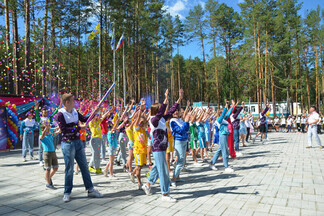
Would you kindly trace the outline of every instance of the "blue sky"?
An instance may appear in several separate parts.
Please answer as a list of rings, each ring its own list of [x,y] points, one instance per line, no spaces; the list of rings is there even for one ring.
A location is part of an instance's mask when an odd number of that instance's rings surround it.
[[[179,15],[182,21],[184,21],[186,16],[188,16],[189,12],[196,4],[201,4],[203,8],[208,0],[165,0],[165,4],[164,8],[173,16]],[[190,56],[193,58],[196,57],[202,58],[202,54],[201,47],[198,43],[198,41],[194,41],[184,46],[179,49],[180,54],[187,58]],[[299,13],[304,18],[308,11],[312,9],[316,9],[317,5],[320,5],[323,10],[324,6],[324,0],[298,0],[298,3],[303,3],[302,7]],[[235,11],[240,12],[239,6],[237,5],[245,0],[217,0],[221,3],[226,3],[228,6],[233,7]],[[22,16],[18,20],[18,25],[19,29],[18,31],[20,35],[24,35],[24,21]],[[209,54],[211,54],[210,50],[212,45],[205,43],[205,49],[206,57],[209,58]],[[0,16],[0,24],[5,26],[4,16]],[[176,54],[176,48],[173,53]],[[92,26],[95,27],[95,22]]]
[[[173,16],[179,15],[184,22],[186,16],[188,16],[190,10],[196,5],[201,4],[203,8],[208,0],[165,0],[165,7],[169,13]],[[180,54],[187,58],[190,56],[193,58],[198,57],[202,59],[202,53],[200,44],[198,44],[198,41],[195,41],[179,49]],[[324,0],[309,0],[301,1],[303,0],[298,0],[298,4],[303,2],[302,7],[299,13],[304,18],[308,11],[312,9],[316,9],[318,4],[323,10],[324,6]],[[233,7],[235,11],[240,12],[239,3],[244,2],[244,0],[218,0],[219,3],[224,3],[231,7]],[[205,46],[205,52],[207,55],[212,53],[208,51],[211,49],[211,45],[206,43]],[[176,54],[176,49],[173,53]]]

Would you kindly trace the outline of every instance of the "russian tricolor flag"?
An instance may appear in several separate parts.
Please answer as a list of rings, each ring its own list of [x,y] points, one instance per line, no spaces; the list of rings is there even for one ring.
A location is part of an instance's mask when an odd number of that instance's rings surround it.
[[[123,35],[122,35],[118,43],[115,51],[116,51],[122,47],[124,42],[124,38],[125,39]]]

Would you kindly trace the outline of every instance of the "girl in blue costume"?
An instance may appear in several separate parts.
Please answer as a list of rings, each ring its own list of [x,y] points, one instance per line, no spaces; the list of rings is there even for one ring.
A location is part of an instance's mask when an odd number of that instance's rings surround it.
[[[219,146],[214,155],[209,166],[210,166],[211,169],[216,170],[215,164],[221,153],[223,157],[223,163],[225,168],[225,172],[226,172],[230,173],[235,171],[234,170],[228,167],[228,152],[227,148],[228,142],[228,136],[229,132],[228,127],[228,122],[224,119],[229,117],[226,114],[229,107],[229,102],[225,100],[226,105],[221,114],[220,116],[221,109],[217,115],[217,117],[216,124],[219,129]],[[233,108],[231,108],[228,113],[231,113]]]

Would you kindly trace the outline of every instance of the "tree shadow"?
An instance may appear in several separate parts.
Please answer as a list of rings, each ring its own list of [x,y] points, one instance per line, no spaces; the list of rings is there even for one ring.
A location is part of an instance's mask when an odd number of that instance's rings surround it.
[[[233,192],[232,190],[236,190],[240,188],[243,188],[253,186],[259,186],[260,184],[258,185],[251,185],[235,186],[218,188],[211,190],[201,190],[197,191],[181,192],[175,192],[175,194],[188,194],[188,196],[182,197],[177,198],[177,200],[182,200],[196,198],[202,197],[210,195],[219,193],[230,194],[240,194],[238,195],[249,194],[255,195],[259,194],[257,191],[252,193],[237,192]]]
[[[36,159],[35,161],[25,162],[14,163],[8,164],[1,164],[0,167],[14,167],[12,166],[19,167],[31,165],[35,165],[39,163]]]
[[[231,173],[227,174],[223,173],[216,175],[199,175],[199,177],[191,176],[184,177],[180,178],[185,181],[181,182],[177,182],[177,186],[186,185],[184,184],[191,183],[204,183],[213,181],[218,180],[233,178],[238,177],[239,175]],[[210,171],[212,171],[211,169]]]
[[[254,169],[258,168],[269,167],[269,164],[262,164],[258,165],[255,165],[243,167],[242,166],[240,167],[234,168],[237,170],[245,170]]]

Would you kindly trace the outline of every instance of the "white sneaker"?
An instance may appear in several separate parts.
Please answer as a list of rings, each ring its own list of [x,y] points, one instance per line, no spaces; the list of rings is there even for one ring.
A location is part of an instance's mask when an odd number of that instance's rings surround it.
[[[266,144],[266,140],[263,140],[262,143],[263,145]]]
[[[181,171],[184,172],[188,172],[189,171],[186,167],[182,167]]]
[[[194,166],[199,167],[203,166],[202,165],[202,164],[197,163],[199,162],[194,162]]]
[[[244,155],[240,152],[237,152],[236,155],[238,157],[240,157]]]
[[[39,166],[42,166],[40,167],[44,166],[44,164],[42,160],[39,164]]]
[[[70,202],[71,200],[70,195],[68,194],[64,194],[63,198],[63,202]]]
[[[171,182],[171,187],[176,187],[176,182],[172,181]]]
[[[114,175],[110,175],[109,178],[111,180],[119,180],[119,178]]]
[[[169,195],[164,196],[162,195],[161,199],[162,201],[171,202],[176,202],[177,200],[173,198]]]
[[[103,196],[100,192],[94,189],[91,190],[93,191],[88,191],[88,197],[95,198],[102,198]]]
[[[214,166],[216,165],[211,165],[210,163],[209,168],[216,171],[217,170],[219,170]]]
[[[253,138],[252,143],[254,144],[256,139],[257,138]]]
[[[129,172],[129,176],[132,183],[135,183],[135,177],[130,173]]]
[[[103,169],[104,176],[107,177],[108,177],[108,171],[104,170]]]
[[[143,189],[142,185],[139,185],[137,186],[138,190],[143,190]]]
[[[233,169],[228,167],[228,168],[225,169],[225,172],[228,173],[233,173],[235,171]]]
[[[80,170],[76,171],[74,171],[74,174],[77,175],[80,173]]]
[[[147,195],[152,195],[151,190],[151,188],[145,184],[142,186],[142,188],[146,194]]]
[[[24,159],[21,161],[26,162],[27,161],[26,158],[22,158]]]

